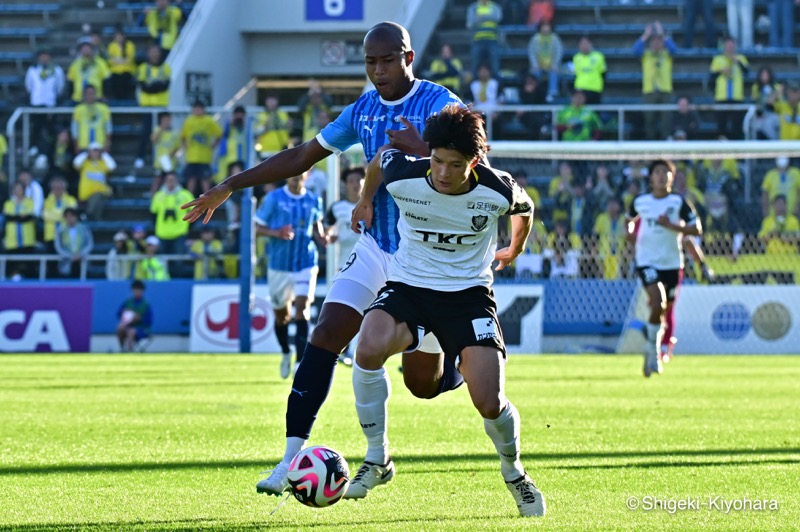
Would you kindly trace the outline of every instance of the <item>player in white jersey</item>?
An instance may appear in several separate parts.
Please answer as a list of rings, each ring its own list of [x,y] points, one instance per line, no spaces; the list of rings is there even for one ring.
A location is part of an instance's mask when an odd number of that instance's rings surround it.
[[[630,235],[635,234],[636,249],[635,258],[638,274],[648,295],[650,313],[647,325],[647,343],[643,371],[645,377],[662,371],[659,354],[665,329],[664,321],[667,305],[674,300],[676,289],[680,283],[684,262],[682,242],[686,235],[698,236],[702,234],[702,226],[692,205],[679,195],[672,193],[672,185],[675,173],[674,163],[664,160],[656,160],[649,165],[650,193],[637,196],[631,203],[627,226]]]
[[[364,183],[365,169],[362,165],[344,170],[341,180],[344,187],[344,197],[330,206],[324,220],[331,242],[338,243],[337,260],[338,271],[350,267],[356,259],[354,248],[359,238],[358,234],[351,230],[350,223],[353,210],[360,198]],[[355,346],[355,338],[344,350],[339,360],[347,366],[352,366],[352,355],[351,346]]]
[[[341,181],[344,186],[344,197],[330,206],[323,220],[331,243],[338,242],[337,262],[339,271],[346,265],[355,245],[359,238],[358,234],[351,230],[350,225],[353,210],[360,198],[364,183],[365,169],[360,166],[345,169],[342,173]]]
[[[545,500],[520,463],[520,421],[518,412],[504,394],[505,346],[499,326],[492,289],[492,261],[498,260],[497,270],[509,265],[523,250],[532,226],[533,202],[511,176],[478,163],[488,149],[481,114],[456,106],[448,106],[427,120],[423,136],[431,149],[431,158],[417,158],[393,149],[383,151],[379,163],[386,186],[400,210],[400,245],[390,266],[389,280],[367,311],[361,330],[352,374],[358,419],[369,444],[365,461],[354,477],[344,498],[364,498],[370,489],[387,481],[380,466],[390,460],[385,425],[388,391],[380,377],[385,361],[395,353],[417,349],[426,333],[432,332],[463,375],[473,403],[484,420],[485,431],[494,443],[501,462],[501,472],[522,516],[544,516]],[[372,218],[369,199],[375,188],[369,176],[363,198],[354,212],[354,230],[362,217],[369,227]],[[512,215],[511,246],[497,251],[497,219],[504,214]],[[368,173],[379,172],[376,159],[369,166]]]

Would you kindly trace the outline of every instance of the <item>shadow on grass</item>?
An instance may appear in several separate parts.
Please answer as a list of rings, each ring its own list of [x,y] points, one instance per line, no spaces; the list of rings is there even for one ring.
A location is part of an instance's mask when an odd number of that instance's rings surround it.
[[[199,530],[206,529],[236,531],[251,531],[277,528],[284,529],[303,529],[343,527],[348,528],[355,524],[361,527],[368,527],[373,526],[376,530],[387,526],[398,525],[423,525],[437,523],[437,529],[446,528],[446,523],[467,522],[474,522],[475,516],[455,516],[444,519],[439,516],[423,517],[390,518],[376,519],[359,519],[357,523],[350,521],[327,521],[316,523],[304,522],[300,528],[295,522],[282,521],[278,519],[249,523],[228,523],[213,519],[194,519],[138,521],[114,521],[73,524],[73,523],[46,523],[12,525],[0,525],[0,531],[9,530],[23,530],[29,532],[40,530],[144,530],[148,531],[159,530]]]
[[[798,459],[788,458],[759,458],[755,456],[746,459],[722,461],[699,461],[675,462],[675,458],[742,456],[747,455],[800,455],[800,448],[766,448],[744,449],[715,449],[646,451],[634,452],[622,451],[571,453],[523,453],[523,459],[532,464],[550,461],[591,459],[650,459],[650,461],[632,462],[621,464],[562,464],[551,466],[561,469],[593,469],[633,467],[637,468],[656,467],[691,467],[769,463],[788,464],[797,463]],[[275,460],[215,460],[170,462],[49,464],[45,465],[12,466],[0,467],[0,476],[39,474],[46,474],[100,472],[123,472],[200,469],[253,468],[263,467]],[[457,462],[462,464],[472,461],[497,461],[497,455],[492,453],[462,455],[395,455],[395,461],[401,464],[428,463],[448,463]],[[351,461],[357,461],[361,458],[351,458]]]

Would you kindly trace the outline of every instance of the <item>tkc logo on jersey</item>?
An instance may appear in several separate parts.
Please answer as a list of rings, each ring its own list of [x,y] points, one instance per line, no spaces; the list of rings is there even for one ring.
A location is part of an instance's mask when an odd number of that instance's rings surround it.
[[[238,347],[240,335],[239,324],[240,303],[237,295],[232,294],[215,297],[203,303],[193,317],[197,331],[202,338],[211,344],[221,347]],[[252,342],[257,343],[271,334],[273,326],[273,313],[268,304],[260,298],[256,298],[251,318]]]
[[[477,236],[474,234],[463,234],[459,235],[455,234],[448,234],[430,231],[416,230],[416,232],[422,235],[424,242],[433,242],[441,244],[471,245],[475,245],[475,243],[466,243],[463,241],[469,237]]]

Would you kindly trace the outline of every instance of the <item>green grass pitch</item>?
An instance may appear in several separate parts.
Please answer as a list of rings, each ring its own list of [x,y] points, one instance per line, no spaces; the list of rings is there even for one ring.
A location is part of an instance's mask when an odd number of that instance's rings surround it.
[[[284,409],[291,382],[279,379],[278,356],[111,355],[91,356],[0,356],[0,530],[144,530],[517,530],[521,529],[736,530],[795,529],[800,521],[798,489],[800,448],[800,357],[677,357],[663,375],[646,380],[640,376],[640,356],[511,356],[507,371],[507,394],[521,412],[523,462],[547,498],[548,515],[541,520],[521,519],[500,477],[498,459],[464,388],[430,401],[415,400],[404,387],[395,358],[388,363],[394,391],[390,402],[389,437],[398,472],[396,478],[361,501],[343,501],[329,509],[310,509],[291,499],[271,517],[279,499],[254,493],[260,471],[271,467],[283,453]],[[353,472],[360,464],[366,446],[355,416],[349,368],[339,366],[331,395],[320,414],[310,443],[328,445],[344,453]],[[755,501],[775,501],[778,510],[756,509]],[[664,509],[645,511],[659,498]]]

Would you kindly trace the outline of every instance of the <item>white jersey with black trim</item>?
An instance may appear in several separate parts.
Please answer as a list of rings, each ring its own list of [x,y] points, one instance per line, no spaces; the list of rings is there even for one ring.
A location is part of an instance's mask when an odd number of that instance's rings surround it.
[[[491,286],[493,280],[492,265],[497,245],[497,219],[504,214],[532,216],[533,201],[509,174],[479,164],[472,170],[470,190],[462,194],[450,195],[437,192],[430,181],[430,159],[411,156],[396,150],[388,150],[382,154],[381,164],[385,184],[401,212],[398,228],[401,237],[399,247],[390,266],[389,280],[439,291],[457,291],[476,286]]]
[[[637,196],[631,203],[628,215],[630,219],[640,218],[639,228],[636,237],[636,251],[635,258],[637,267],[652,267],[658,270],[671,270],[683,268],[684,262],[684,257],[681,243],[683,234],[659,225],[656,220],[663,214],[667,215],[671,223],[678,225],[683,221],[687,225],[694,225],[698,219],[694,207],[680,195],[672,193],[659,199],[648,193]]]

